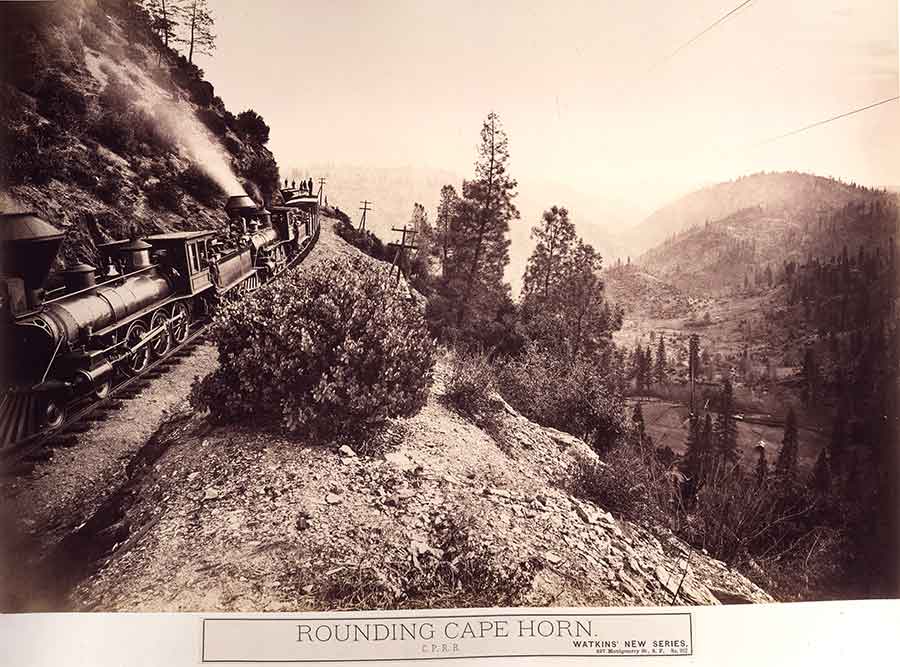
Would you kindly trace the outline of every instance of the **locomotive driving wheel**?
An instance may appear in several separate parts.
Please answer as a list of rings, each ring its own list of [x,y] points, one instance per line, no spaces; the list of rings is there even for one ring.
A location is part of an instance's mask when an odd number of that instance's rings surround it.
[[[112,381],[107,378],[96,384],[92,391],[95,398],[102,400],[106,398],[109,394],[112,385]]]
[[[151,349],[154,357],[159,358],[163,357],[169,352],[172,342],[172,336],[168,325],[167,324],[168,320],[166,312],[161,309],[155,312],[152,317],[150,326],[151,330],[164,327],[162,331],[158,333],[151,344]]]
[[[176,345],[184,342],[188,337],[190,325],[190,312],[186,303],[182,302],[178,302],[173,305],[172,312],[172,337]]]
[[[147,368],[149,364],[151,352],[150,345],[144,345],[125,357],[124,364],[126,372],[132,375],[137,375]],[[148,333],[148,328],[143,322],[135,322],[129,327],[126,337],[125,344],[130,349],[136,347]]]
[[[48,430],[54,430],[62,426],[65,420],[65,410],[61,403],[55,400],[49,400],[46,404],[43,417],[44,427]]]

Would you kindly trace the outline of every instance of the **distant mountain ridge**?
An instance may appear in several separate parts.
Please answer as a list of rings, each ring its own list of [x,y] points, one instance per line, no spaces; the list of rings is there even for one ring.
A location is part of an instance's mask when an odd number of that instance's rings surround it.
[[[792,216],[799,211],[824,213],[854,201],[869,200],[886,194],[883,190],[874,190],[834,179],[801,172],[761,172],[696,190],[659,209],[626,233],[622,238],[639,252],[645,252],[657,246],[668,238],[693,226],[726,218],[742,210],[762,206],[767,214],[776,216],[787,215]]]
[[[641,225],[649,235],[667,233],[662,241],[636,259],[641,269],[685,292],[707,296],[768,281],[767,271],[777,273],[786,262],[804,263],[810,257],[828,258],[841,253],[846,245],[852,253],[862,244],[874,252],[896,236],[898,212],[898,195],[882,190],[876,190],[813,175],[789,172],[770,174],[757,174],[695,192],[660,210]]]

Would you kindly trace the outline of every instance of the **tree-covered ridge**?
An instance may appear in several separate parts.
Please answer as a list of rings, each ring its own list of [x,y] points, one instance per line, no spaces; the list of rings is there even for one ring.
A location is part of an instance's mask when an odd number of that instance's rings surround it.
[[[638,251],[645,251],[655,247],[670,237],[708,220],[721,220],[739,211],[763,205],[769,214],[777,216],[810,208],[813,212],[838,209],[853,201],[865,201],[883,194],[884,190],[874,190],[857,184],[796,171],[781,172],[762,172],[748,175],[706,187],[690,193],[659,209],[628,233],[632,244]]]
[[[637,263],[645,270],[685,291],[708,294],[713,290],[723,294],[735,289],[770,286],[787,263],[802,264],[812,256],[840,255],[843,244],[853,247],[884,245],[897,234],[899,198],[893,193],[843,184],[838,181],[809,177],[800,182],[816,185],[802,189],[786,201],[767,201],[737,210],[724,217],[703,216],[702,210],[690,225],[672,235],[637,259]]]

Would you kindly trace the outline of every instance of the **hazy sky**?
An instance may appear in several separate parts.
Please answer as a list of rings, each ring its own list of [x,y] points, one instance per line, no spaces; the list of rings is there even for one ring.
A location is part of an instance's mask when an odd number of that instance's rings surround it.
[[[543,2],[453,1],[312,2],[211,0],[219,42],[214,57],[198,60],[230,109],[256,108],[272,127],[270,146],[283,167],[325,162],[380,166],[423,165],[470,175],[481,121],[491,108],[499,113],[510,138],[511,172],[515,178],[561,182],[588,193],[616,192],[617,197],[658,200],[702,184],[760,170],[798,169],[875,185],[900,185],[900,104],[895,102],[762,147],[753,144],[805,125],[898,94],[897,0],[757,0],[671,59],[666,55],[738,4],[740,0]]]

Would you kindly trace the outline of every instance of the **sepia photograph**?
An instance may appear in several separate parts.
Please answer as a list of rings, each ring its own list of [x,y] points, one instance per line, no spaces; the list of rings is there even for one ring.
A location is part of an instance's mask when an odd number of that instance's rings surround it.
[[[499,1],[49,0],[0,3],[0,607],[6,617],[35,612],[398,612],[410,620],[389,630],[428,640],[415,614],[468,609],[546,609],[545,620],[492,621],[490,632],[544,633],[601,654],[589,621],[552,616],[562,608],[661,608],[900,598],[898,260],[900,165],[898,6],[894,0]],[[367,624],[290,626],[295,644],[369,640]],[[203,634],[227,643],[236,629],[204,621]],[[451,639],[470,628],[453,620],[441,626]],[[659,645],[672,655],[689,651],[681,639]]]

